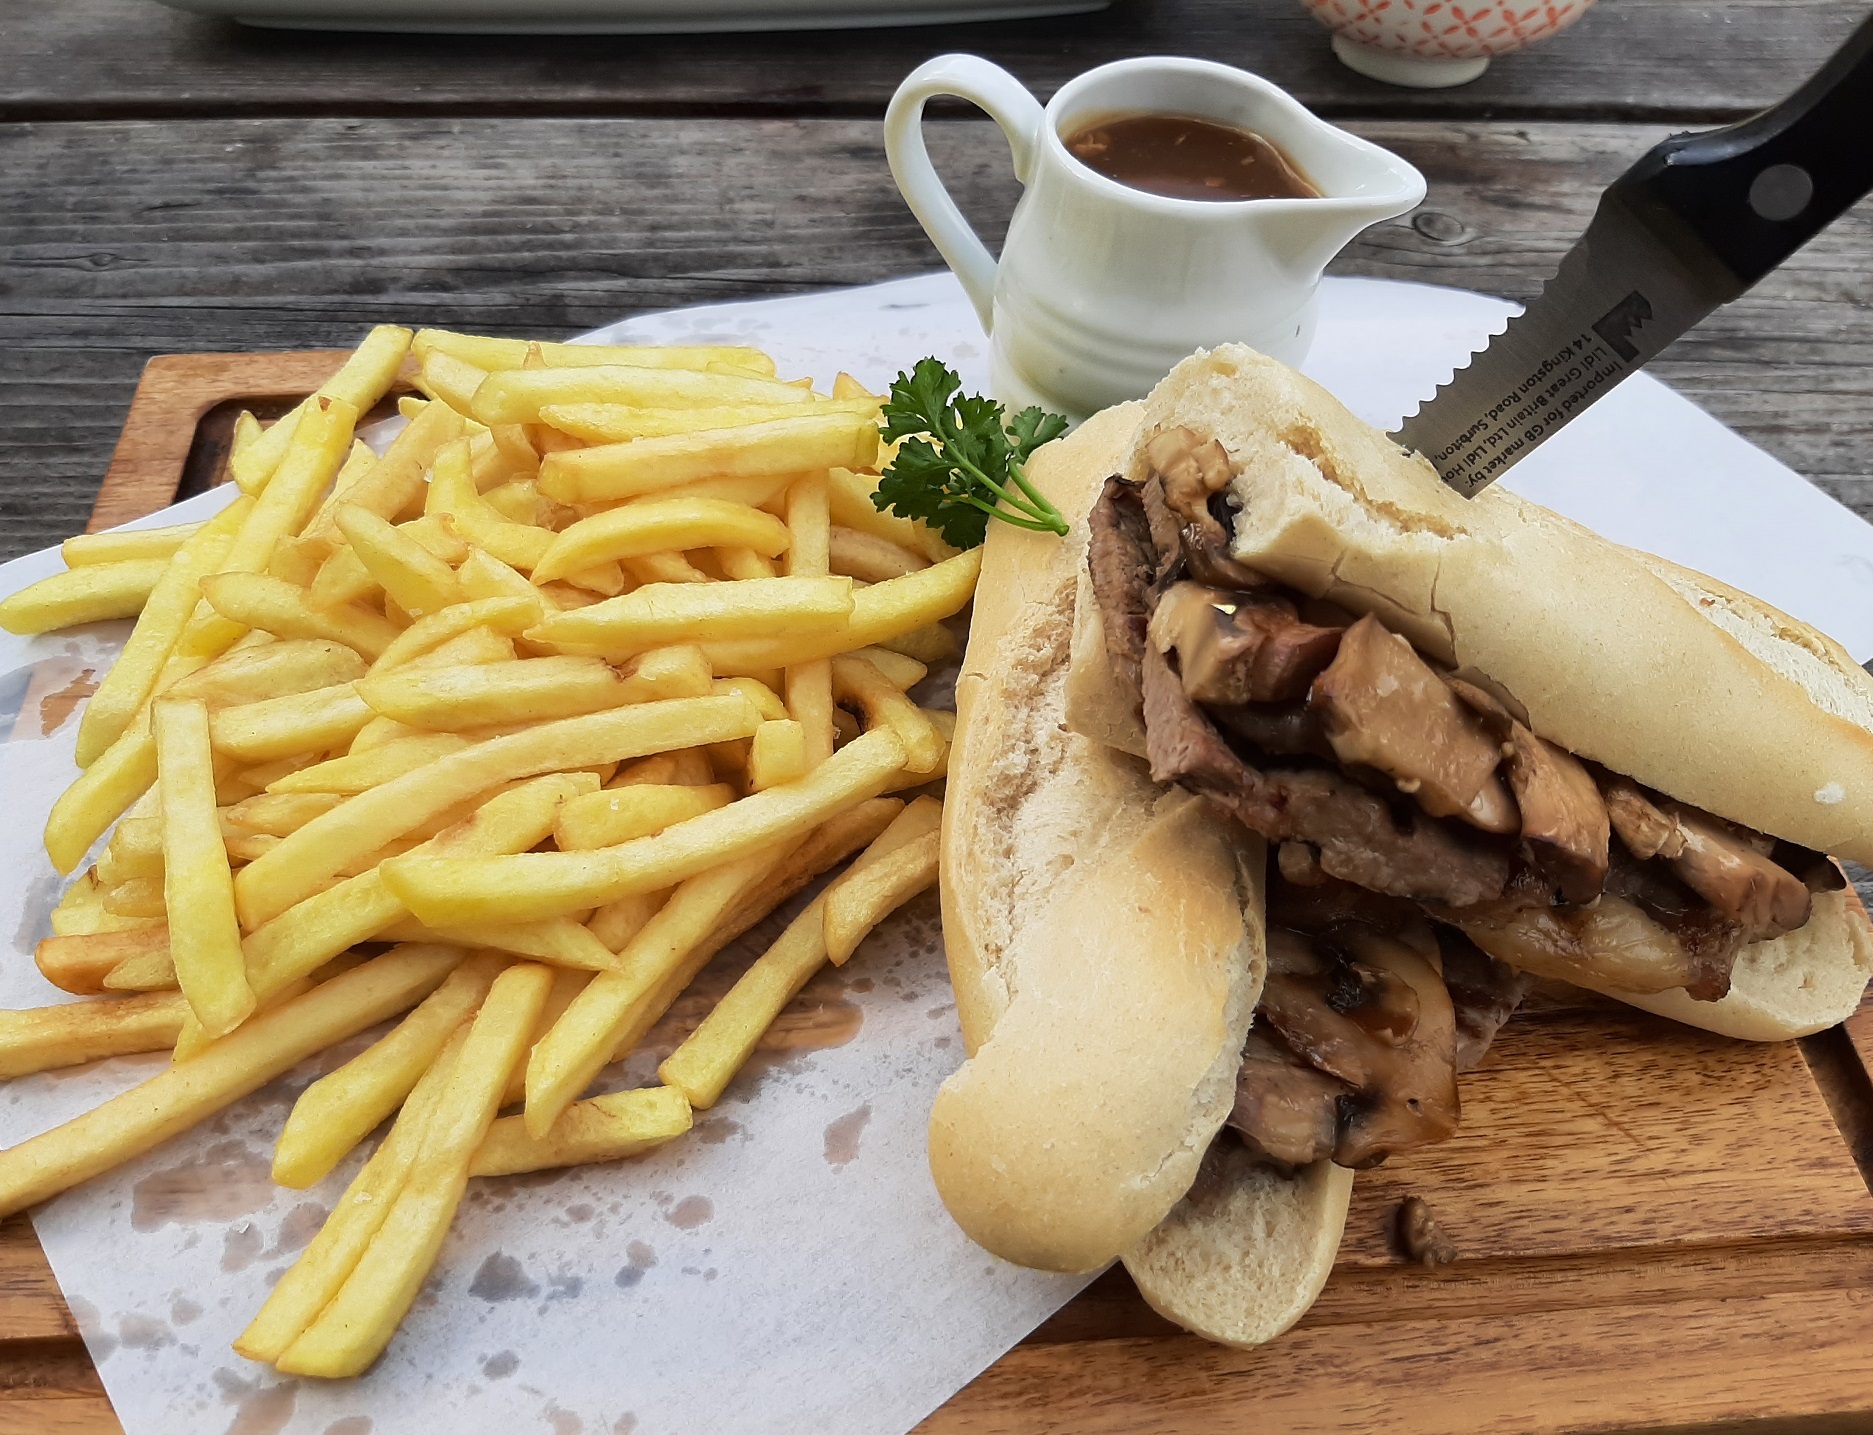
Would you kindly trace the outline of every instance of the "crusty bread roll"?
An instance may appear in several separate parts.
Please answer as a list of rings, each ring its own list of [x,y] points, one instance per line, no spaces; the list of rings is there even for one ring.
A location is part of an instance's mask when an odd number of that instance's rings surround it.
[[[1023,1265],[1066,1271],[1096,1270],[1145,1237],[1182,1197],[1233,1102],[1235,1070],[1264,972],[1260,840],[1214,815],[1195,797],[1154,786],[1141,764],[1063,730],[1064,696],[1076,574],[1083,562],[1085,526],[1067,540],[992,524],[957,696],[958,724],[944,809],[942,894],[945,941],[969,1061],[942,1086],[930,1120],[930,1162],[940,1193],[959,1225],[981,1245]],[[1070,518],[1081,519],[1130,440],[1136,405],[1105,412],[1035,457],[1029,476]]]
[[[1835,856],[1873,865],[1873,679],[1825,635],[1721,583],[1617,546],[1497,485],[1468,500],[1445,486],[1425,459],[1405,453],[1309,379],[1245,347],[1230,344],[1183,361],[1149,398],[1125,474],[1145,477],[1144,443],[1158,430],[1181,426],[1220,440],[1237,470],[1235,557],[1295,588],[1374,615],[1436,659],[1488,674],[1526,706],[1533,730],[1557,744],[1708,812]]]

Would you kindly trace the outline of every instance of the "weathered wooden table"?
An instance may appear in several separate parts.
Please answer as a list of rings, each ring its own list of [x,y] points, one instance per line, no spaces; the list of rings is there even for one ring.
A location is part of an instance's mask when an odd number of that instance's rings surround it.
[[[1572,31],[1452,92],[1391,90],[1344,72],[1294,0],[1124,0],[1099,16],[962,27],[762,37],[497,39],[276,35],[180,16],[141,0],[0,0],[0,558],[48,544],[84,526],[143,362],[161,352],[332,347],[378,320],[535,335],[583,329],[637,310],[870,281],[933,268],[938,261],[889,183],[877,123],[895,82],[930,53],[968,48],[1007,64],[1043,94],[1087,66],[1131,53],[1189,53],[1247,66],[1413,161],[1431,181],[1424,209],[1359,239],[1336,268],[1529,297],[1582,226],[1600,188],[1661,134],[1743,114],[1786,93],[1853,28],[1867,0],[1607,0]],[[1873,1024],[1750,1057],[1745,1080],[1721,1045],[1632,1015],[1560,1008],[1511,1028],[1502,1074],[1466,1086],[1466,1122],[1492,1134],[1363,1183],[1341,1268],[1313,1316],[1274,1356],[1243,1357],[1179,1337],[1110,1275],[930,1421],[932,1431],[1249,1430],[1846,1432],[1873,1430],[1873,1201],[1855,1171],[1873,1169]],[[1864,208],[1657,362],[1657,373],[1860,512],[1873,517],[1873,224]],[[0,1224],[0,1434],[118,1428],[28,1224]],[[985,121],[959,111],[933,128],[932,147],[966,210],[993,236],[1016,196],[1002,141]],[[1381,1227],[1405,1188],[1425,1190],[1466,1236],[1461,1275],[1401,1285]],[[1543,1056],[1547,1042],[1592,1054],[1577,1071]],[[1415,1397],[1413,1372],[1436,1367],[1436,1404]],[[1347,1370],[1348,1326],[1373,1363]],[[1748,1179],[1781,1183],[1774,1200],[1739,1192]],[[1525,1174],[1501,1200],[1503,1153]]]

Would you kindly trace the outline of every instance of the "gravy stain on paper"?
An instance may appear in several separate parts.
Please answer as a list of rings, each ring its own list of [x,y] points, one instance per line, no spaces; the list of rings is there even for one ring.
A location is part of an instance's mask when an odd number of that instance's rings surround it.
[[[139,1232],[152,1231],[170,1223],[231,1222],[266,1208],[275,1196],[270,1159],[236,1138],[217,1142],[205,1152],[202,1159],[162,1169],[138,1181],[132,1189],[132,1227]]]
[[[80,704],[94,694],[98,685],[93,668],[84,667],[61,687],[38,697],[38,716],[40,736],[50,737],[65,725]]]
[[[665,1220],[682,1230],[696,1229],[712,1220],[715,1213],[713,1202],[704,1196],[692,1195],[684,1198],[665,1214]]]
[[[824,1131],[824,1156],[826,1163],[837,1172],[858,1157],[863,1132],[872,1115],[872,1106],[868,1102],[829,1123]]]
[[[336,1420],[325,1428],[323,1435],[371,1435],[374,1422],[369,1416],[350,1416]]]
[[[540,1285],[528,1278],[525,1268],[518,1259],[497,1250],[482,1262],[469,1286],[469,1293],[485,1301],[496,1303],[519,1298],[530,1299],[540,1294]]]
[[[225,1435],[279,1435],[292,1418],[297,1401],[298,1381],[293,1381],[255,1390],[240,1400],[232,1420],[226,1429]]]

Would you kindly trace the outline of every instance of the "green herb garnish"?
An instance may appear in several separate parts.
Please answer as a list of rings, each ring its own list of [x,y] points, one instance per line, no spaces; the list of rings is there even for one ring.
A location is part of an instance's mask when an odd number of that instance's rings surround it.
[[[967,549],[982,544],[990,516],[1028,530],[1066,534],[1070,527],[1061,514],[1028,480],[1022,466],[1039,446],[1063,434],[1068,420],[1031,406],[1005,422],[1003,405],[987,398],[960,395],[960,377],[934,358],[924,358],[909,374],[899,373],[883,411],[885,440],[905,439],[872,496],[875,507],[928,523],[953,545]]]

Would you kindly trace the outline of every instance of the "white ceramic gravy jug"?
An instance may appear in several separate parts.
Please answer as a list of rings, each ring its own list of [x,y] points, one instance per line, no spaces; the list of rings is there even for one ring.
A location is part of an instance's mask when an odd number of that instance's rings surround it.
[[[1423,176],[1397,156],[1319,120],[1285,92],[1251,73],[1199,59],[1143,57],[1109,63],[1070,80],[1045,108],[1008,72],[977,56],[951,54],[924,63],[900,85],[886,114],[885,142],[892,173],[909,206],[969,295],[991,340],[994,395],[1017,408],[1034,402],[1078,420],[1105,406],[1145,394],[1174,364],[1197,348],[1238,340],[1291,364],[1303,359],[1314,333],[1316,288],[1326,263],[1363,228],[1413,209],[1426,194]],[[1169,198],[1133,188],[1096,172],[1071,155],[1063,140],[1088,124],[1131,112],[1185,115],[1254,130],[1287,154],[1321,196],[1227,201]],[[1006,133],[1022,192],[998,264],[969,226],[931,165],[921,132],[923,106],[935,96],[958,96],[983,108]]]

